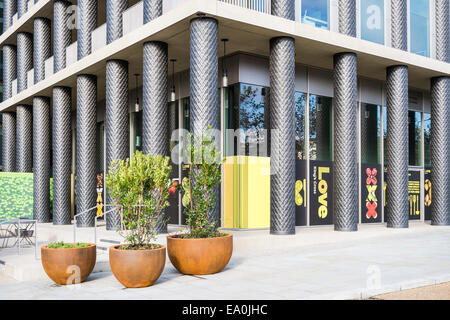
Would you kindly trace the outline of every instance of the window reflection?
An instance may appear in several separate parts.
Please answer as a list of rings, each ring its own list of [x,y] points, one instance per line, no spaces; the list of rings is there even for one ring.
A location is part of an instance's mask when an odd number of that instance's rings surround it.
[[[414,53],[425,56],[429,56],[429,35],[430,31],[429,20],[429,0],[410,0],[410,34],[411,52]]]
[[[298,92],[295,93],[296,125],[295,137],[296,141],[296,158],[302,160],[306,160],[305,145],[305,116],[306,98],[306,94]]]
[[[361,0],[361,39],[362,39],[382,44],[384,44],[384,0]]]
[[[332,98],[315,95],[310,95],[309,100],[310,108],[310,159],[313,160],[332,161],[331,143],[332,113]]]
[[[377,164],[381,163],[381,108],[379,105],[365,104],[361,104],[361,159],[362,163],[370,163]]]
[[[409,166],[421,166],[421,150],[420,146],[421,142],[421,112],[409,111],[408,114],[408,131],[409,153]]]
[[[424,165],[427,169],[431,167],[431,115],[428,113],[424,113],[423,116],[424,136]]]
[[[301,5],[301,21],[306,24],[325,29],[329,29],[329,0],[302,0]]]

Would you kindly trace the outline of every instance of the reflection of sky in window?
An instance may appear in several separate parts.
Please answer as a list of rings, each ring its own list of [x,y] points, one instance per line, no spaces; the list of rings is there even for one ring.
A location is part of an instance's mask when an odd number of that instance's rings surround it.
[[[329,27],[328,21],[329,21],[329,8],[328,0],[302,0],[301,4],[302,8],[301,9],[302,23],[322,28],[328,29]]]
[[[384,0],[361,0],[361,37],[362,39],[382,44],[384,44]]]
[[[429,0],[411,0],[410,5],[410,10],[411,48],[411,52],[421,55],[425,56],[429,56]]]

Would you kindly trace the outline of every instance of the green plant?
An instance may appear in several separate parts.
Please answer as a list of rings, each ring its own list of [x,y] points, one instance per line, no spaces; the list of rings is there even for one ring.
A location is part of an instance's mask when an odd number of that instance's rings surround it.
[[[221,181],[221,167],[220,152],[216,150],[216,143],[211,135],[202,135],[194,138],[190,133],[187,145],[184,149],[184,156],[187,164],[184,166],[188,172],[188,176],[183,178],[181,186],[182,198],[182,203],[185,208],[186,220],[190,233],[181,237],[200,238],[216,237],[221,235],[217,229],[217,222],[211,219],[211,213],[214,209],[216,205],[217,191]],[[207,132],[212,128],[208,127]]]
[[[141,151],[137,151],[130,159],[113,161],[106,176],[106,186],[113,202],[119,212],[123,230],[117,230],[125,239],[128,245],[120,247],[126,249],[153,248],[150,242],[156,239],[157,234],[156,229],[156,222],[164,220],[164,209],[168,206],[169,184],[170,180],[169,178],[172,168],[169,164],[169,157],[163,157],[159,155],[153,156],[149,154],[144,155]]]
[[[48,248],[56,249],[63,248],[77,248],[88,247],[91,245],[88,243],[78,243],[80,242],[74,243],[66,243],[62,241],[58,242],[52,242],[47,245]]]

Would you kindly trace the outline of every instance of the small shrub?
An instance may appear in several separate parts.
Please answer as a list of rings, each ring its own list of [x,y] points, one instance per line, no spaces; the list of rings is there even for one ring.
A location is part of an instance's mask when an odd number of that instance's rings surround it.
[[[73,243],[65,243],[62,241],[58,242],[52,242],[47,245],[48,248],[56,249],[61,248],[77,248],[88,247],[91,245],[88,243],[79,243],[81,242]]]

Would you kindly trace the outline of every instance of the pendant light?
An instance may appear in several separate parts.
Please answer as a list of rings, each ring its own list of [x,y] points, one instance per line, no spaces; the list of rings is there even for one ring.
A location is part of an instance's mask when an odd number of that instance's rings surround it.
[[[174,64],[176,61],[176,59],[172,59],[170,60],[172,63],[172,87],[171,91],[170,100],[171,102],[175,102],[176,98],[175,81],[174,73],[175,69],[174,68]]]
[[[224,54],[222,60],[222,70],[223,68],[222,75],[222,86],[225,88],[229,87],[228,86],[228,79],[226,67],[225,61],[226,49],[226,42],[228,42],[228,39],[225,38],[220,40],[223,42],[224,50]]]
[[[138,78],[140,74],[134,74],[136,78],[136,88],[135,90],[136,94],[135,111],[135,112],[139,112],[140,110],[139,96],[138,91]]]

